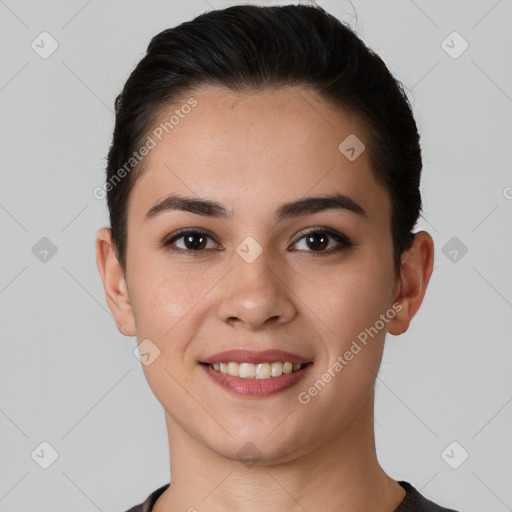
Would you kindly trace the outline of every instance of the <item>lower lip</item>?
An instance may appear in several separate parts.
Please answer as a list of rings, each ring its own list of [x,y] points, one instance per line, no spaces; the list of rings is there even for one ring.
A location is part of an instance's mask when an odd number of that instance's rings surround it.
[[[215,370],[202,363],[201,365],[209,377],[216,383],[236,395],[248,397],[265,397],[274,395],[291,387],[298,383],[306,374],[311,365],[309,364],[297,371],[277,377],[273,377],[265,379],[245,378],[233,376]]]

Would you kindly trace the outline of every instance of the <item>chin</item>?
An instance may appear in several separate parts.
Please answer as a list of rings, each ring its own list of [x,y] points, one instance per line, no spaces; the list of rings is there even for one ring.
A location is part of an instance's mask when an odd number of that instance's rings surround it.
[[[279,433],[276,428],[276,424],[268,428],[252,429],[248,427],[242,435],[239,431],[231,437],[226,433],[221,441],[210,443],[206,442],[215,453],[228,459],[238,461],[249,467],[256,465],[261,466],[267,466],[285,463],[295,459],[305,450],[300,448],[305,445],[297,439],[299,436],[290,435],[290,429],[284,429]]]

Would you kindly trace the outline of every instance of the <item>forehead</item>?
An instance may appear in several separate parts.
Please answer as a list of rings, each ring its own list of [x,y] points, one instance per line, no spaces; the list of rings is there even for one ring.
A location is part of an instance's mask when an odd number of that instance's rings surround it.
[[[225,204],[235,213],[253,215],[255,210],[248,207],[256,202],[261,212],[300,197],[335,192],[351,195],[361,203],[366,203],[369,216],[383,216],[389,209],[387,194],[375,179],[367,149],[357,155],[368,142],[364,124],[356,117],[320,99],[314,92],[302,87],[290,87],[238,93],[219,87],[209,87],[192,92],[190,96],[162,111],[149,133],[155,143],[144,163],[144,170],[136,182],[131,195],[129,212],[139,217],[157,201],[172,192],[208,197]],[[192,108],[181,108],[193,104]]]

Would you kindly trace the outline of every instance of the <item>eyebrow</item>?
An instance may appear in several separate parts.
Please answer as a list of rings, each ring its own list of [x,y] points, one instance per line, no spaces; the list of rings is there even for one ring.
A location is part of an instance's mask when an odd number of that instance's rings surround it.
[[[285,203],[276,210],[275,217],[277,222],[290,218],[306,214],[312,214],[331,209],[339,209],[349,211],[367,218],[365,210],[351,198],[343,194],[331,194],[333,195],[314,197],[307,197],[294,201]],[[227,209],[221,204],[212,200],[188,196],[183,196],[175,194],[171,194],[150,208],[146,213],[145,220],[148,220],[157,216],[162,213],[175,210],[189,212],[200,215],[210,217],[227,219],[233,216],[233,211]]]

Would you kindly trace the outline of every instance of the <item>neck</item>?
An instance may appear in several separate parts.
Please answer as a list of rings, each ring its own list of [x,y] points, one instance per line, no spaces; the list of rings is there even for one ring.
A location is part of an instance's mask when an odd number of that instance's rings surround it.
[[[374,395],[373,391],[347,427],[335,437],[321,441],[318,446],[291,460],[275,463],[264,458],[254,465],[248,466],[220,455],[190,436],[166,414],[166,418],[171,456],[171,485],[160,497],[153,508],[153,512],[171,512],[176,510],[210,512],[221,510],[229,511],[260,512],[263,506],[268,512],[288,510],[318,510],[320,505],[323,510],[345,512],[363,511],[372,512],[393,512],[405,495],[403,488],[386,474],[377,461],[374,438],[373,419],[373,403]]]

